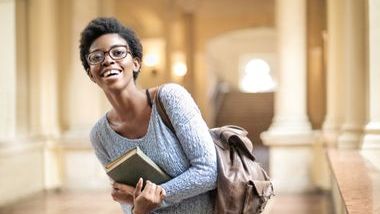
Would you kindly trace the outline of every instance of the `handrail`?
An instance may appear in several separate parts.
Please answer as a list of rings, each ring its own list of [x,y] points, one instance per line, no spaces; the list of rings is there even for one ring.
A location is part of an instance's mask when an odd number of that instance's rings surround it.
[[[368,214],[380,212],[380,206],[378,202],[380,199],[380,173],[379,169],[375,167],[374,163],[371,162],[365,157],[369,154],[365,154],[357,150],[329,149],[327,153],[330,166],[334,179],[340,194],[341,200],[335,200],[343,202],[343,209],[348,213],[364,213]],[[367,151],[379,156],[380,151],[375,150],[373,151]],[[341,207],[339,205],[335,207]]]
[[[216,83],[216,85],[215,85],[212,97],[211,97],[214,108],[215,115],[219,115],[226,93],[230,91],[228,83],[219,81],[221,82]]]

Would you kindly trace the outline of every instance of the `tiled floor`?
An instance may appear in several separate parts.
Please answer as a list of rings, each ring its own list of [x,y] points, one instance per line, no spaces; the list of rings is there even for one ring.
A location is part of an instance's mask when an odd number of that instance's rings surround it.
[[[69,192],[51,193],[53,192],[45,193],[40,193],[27,199],[23,200],[18,203],[0,209],[0,214],[114,214],[121,213],[121,209],[118,203],[114,202],[108,192],[100,192],[93,191],[89,192]]]
[[[59,193],[41,193],[15,204],[6,207],[0,208],[0,214],[113,214],[122,213],[118,204],[112,201],[112,199],[108,192],[63,192]],[[267,206],[264,214],[333,214],[329,211],[331,206],[329,202],[329,198],[324,194],[311,194],[307,195],[279,195],[274,197]]]

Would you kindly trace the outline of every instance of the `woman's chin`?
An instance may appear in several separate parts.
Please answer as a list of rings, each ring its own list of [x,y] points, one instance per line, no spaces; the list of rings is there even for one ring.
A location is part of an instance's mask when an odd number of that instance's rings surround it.
[[[107,80],[106,84],[104,84],[103,89],[106,89],[108,91],[120,91],[125,90],[130,82],[134,80],[117,79],[114,78],[112,79]]]

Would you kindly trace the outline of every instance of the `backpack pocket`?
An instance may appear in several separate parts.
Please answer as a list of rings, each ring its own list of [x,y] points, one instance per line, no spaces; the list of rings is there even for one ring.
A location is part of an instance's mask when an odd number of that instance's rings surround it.
[[[249,181],[246,185],[246,189],[245,200],[244,204],[243,211],[244,214],[261,213],[264,209],[268,200],[270,199],[270,197],[274,195],[272,182],[268,181],[265,181],[255,180],[253,181]]]

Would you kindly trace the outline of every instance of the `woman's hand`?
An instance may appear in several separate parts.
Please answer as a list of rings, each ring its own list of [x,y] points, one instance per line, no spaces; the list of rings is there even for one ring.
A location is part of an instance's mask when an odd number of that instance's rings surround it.
[[[115,183],[112,184],[113,189],[111,194],[113,198],[113,200],[118,202],[121,203],[127,203],[132,205],[133,203],[135,188],[131,186],[115,182]]]
[[[142,189],[143,184],[143,180],[144,179],[140,178],[136,186],[134,193],[134,203],[133,214],[145,214],[149,213],[154,209],[160,206],[161,202],[165,198],[166,194],[164,189],[160,186],[153,183],[148,180],[143,190]]]

